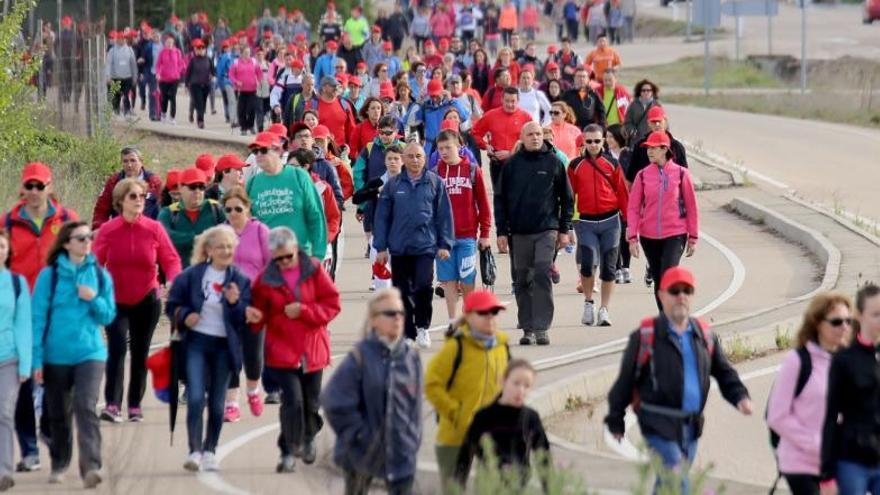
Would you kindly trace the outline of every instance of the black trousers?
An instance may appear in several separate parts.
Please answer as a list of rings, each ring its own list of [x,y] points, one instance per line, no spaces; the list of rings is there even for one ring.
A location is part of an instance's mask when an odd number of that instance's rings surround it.
[[[161,97],[161,114],[168,114],[173,120],[176,116],[176,97],[178,84],[176,80],[175,82],[160,82],[159,86]],[[170,114],[168,113],[170,105]]]
[[[196,114],[197,122],[204,123],[204,118],[208,96],[210,92],[210,84],[201,85],[203,84],[190,84],[190,93]]]
[[[660,282],[663,274],[670,268],[678,265],[683,254],[687,240],[687,234],[680,234],[682,235],[660,239],[650,239],[642,237],[640,241],[654,281],[654,287],[655,299],[659,310],[662,309],[657,293],[659,290]]]
[[[278,445],[282,455],[290,455],[305,442],[313,440],[324,424],[319,412],[320,405],[319,400],[322,381],[322,371],[317,371],[310,373],[303,373],[302,369],[286,369],[269,367],[268,371],[281,388],[281,402],[279,413],[281,432],[278,438]]]
[[[804,474],[783,474],[790,489],[792,495],[820,495],[820,487],[819,478],[816,476]]]
[[[405,321],[405,336],[414,340],[417,334],[417,328],[427,328],[431,325],[434,270],[434,255],[426,254],[422,255],[391,255],[392,285],[400,290],[406,312]]]
[[[88,471],[101,469],[101,444],[100,421],[95,411],[104,370],[104,363],[99,361],[87,361],[74,365],[44,365],[45,412],[48,416],[52,440],[50,446],[51,468],[53,472],[64,472],[71,462],[73,445],[73,420],[76,420],[78,454],[80,477],[84,476]]]
[[[121,406],[124,384],[126,353],[129,347],[131,351],[130,370],[130,378],[127,399],[128,407],[140,407],[145,390],[147,376],[146,363],[153,334],[158,322],[161,311],[161,302],[152,289],[143,300],[134,305],[117,304],[117,317],[106,329],[108,345],[108,354],[104,395],[107,405]]]
[[[237,106],[238,120],[241,131],[252,130],[254,127],[257,110],[257,104],[261,103],[257,98],[255,92],[239,92],[238,95]]]
[[[259,381],[263,370],[264,349],[265,341],[265,330],[256,333],[248,329],[242,336],[243,364],[246,380]],[[239,372],[234,371],[231,376],[229,385],[229,389],[237,389],[240,385],[240,381]]]
[[[627,223],[622,221],[621,224],[621,234],[619,254],[618,264],[617,265],[618,269],[625,268],[629,268],[631,263],[631,252],[626,237]]]
[[[122,103],[124,113],[128,113],[131,111],[133,104],[131,97],[133,88],[132,79],[128,78],[129,79],[113,79],[114,82],[118,82],[120,85],[119,89],[113,94],[112,101],[112,105],[114,113],[119,113],[120,99]]]
[[[372,476],[361,473],[350,471],[345,471],[345,495],[367,495],[373,478]],[[389,495],[409,495],[413,493],[414,477],[407,478],[387,483],[387,491]]]

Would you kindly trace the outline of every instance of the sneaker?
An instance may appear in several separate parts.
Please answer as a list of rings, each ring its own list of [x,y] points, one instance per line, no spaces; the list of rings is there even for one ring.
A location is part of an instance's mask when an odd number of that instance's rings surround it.
[[[267,393],[265,398],[264,401],[265,404],[280,404],[280,392],[270,392],[272,393]]]
[[[168,122],[168,115],[163,113],[160,118],[160,122],[164,123]]]
[[[236,403],[228,403],[225,408],[224,413],[224,422],[234,423],[239,421],[241,418],[239,405]]]
[[[198,452],[191,452],[187,457],[183,467],[187,470],[192,472],[196,472],[200,470],[202,459],[202,454]]]
[[[186,405],[187,403],[187,399],[186,388],[184,385],[181,389],[180,394],[178,399],[178,403],[181,405]]]
[[[538,346],[545,346],[550,344],[549,337],[546,330],[540,331],[535,332],[535,341]]]
[[[9,490],[15,486],[15,482],[11,475],[4,475],[0,480],[0,492]]]
[[[205,128],[205,124],[204,121],[200,121],[197,123],[197,127],[200,129],[204,129]]]
[[[581,321],[582,325],[590,326],[594,325],[595,321],[595,313],[594,303],[591,301],[585,301],[583,313]]]
[[[129,407],[128,412],[128,417],[130,422],[142,422],[144,418],[143,417],[142,409],[139,407]]]
[[[100,419],[106,421],[113,423],[122,423],[123,419],[120,408],[116,405],[110,404],[105,407],[101,412]]]
[[[295,472],[296,462],[294,456],[290,455],[285,455],[280,458],[279,462],[276,467],[276,473],[291,473]]]
[[[608,327],[612,325],[610,318],[608,309],[605,307],[600,307],[598,311],[598,326]]]
[[[247,398],[250,410],[253,416],[258,417],[262,415],[264,407],[263,402],[258,393],[247,393]]]
[[[623,268],[622,271],[623,284],[629,284],[632,282],[632,278],[631,273],[629,268]]]
[[[618,284],[623,284],[623,270],[621,269],[617,269],[615,273],[615,283]]]
[[[48,483],[51,484],[62,484],[64,481],[64,472],[58,471],[54,471],[49,474]]]
[[[519,341],[520,345],[527,346],[536,344],[536,337],[534,332],[524,330],[523,335]]]
[[[317,455],[317,451],[316,446],[314,440],[310,440],[305,442],[302,448],[302,454],[301,456],[305,464],[310,465],[314,463],[316,459]]]
[[[368,289],[370,292],[374,292],[376,289],[375,279],[371,279],[370,284]]]
[[[644,278],[645,285],[650,288],[653,284],[653,279],[651,274],[650,271],[646,270]]]
[[[201,470],[209,472],[215,472],[219,471],[220,466],[213,452],[205,452],[202,454],[201,465]]]
[[[171,125],[176,126],[177,124],[176,120],[175,118],[171,118],[169,122],[170,122]]]
[[[17,464],[16,469],[17,472],[31,472],[39,470],[41,466],[40,460],[38,455],[30,455],[26,456]]]
[[[553,284],[559,284],[561,279],[560,277],[560,273],[558,269],[555,264],[552,264],[550,268],[550,274],[551,280]]]
[[[246,136],[247,135],[247,131],[243,129],[240,131],[240,135],[242,136]]]
[[[439,285],[435,287],[434,292],[437,297],[441,298],[445,298],[445,290],[443,286]]]
[[[420,348],[425,349],[429,348],[431,345],[431,338],[427,328],[418,328],[417,331],[416,343]]]
[[[86,473],[83,479],[83,484],[85,489],[93,489],[97,487],[103,480],[100,474],[97,470],[91,470]]]

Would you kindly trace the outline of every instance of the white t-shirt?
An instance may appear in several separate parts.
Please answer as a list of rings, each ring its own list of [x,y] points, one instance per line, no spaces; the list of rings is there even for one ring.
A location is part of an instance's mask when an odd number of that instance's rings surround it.
[[[204,299],[199,321],[193,330],[207,335],[218,337],[227,337],[223,314],[223,284],[225,277],[225,271],[219,271],[208,265],[202,280],[202,292]]]

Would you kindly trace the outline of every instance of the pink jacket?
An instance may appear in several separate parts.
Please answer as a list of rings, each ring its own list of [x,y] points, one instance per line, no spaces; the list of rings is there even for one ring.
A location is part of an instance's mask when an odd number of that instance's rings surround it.
[[[812,371],[800,396],[793,398],[800,366],[800,359],[796,351],[791,351],[786,355],[769,397],[767,416],[767,423],[780,437],[777,454],[780,471],[786,473],[820,475],[820,465],[822,432],[826,414],[826,402],[831,354],[813,342],[809,342],[806,347],[811,357]]]
[[[688,245],[695,244],[698,238],[698,212],[694,187],[688,170],[669,159],[662,171],[659,166],[653,163],[639,172],[632,185],[628,206],[627,240],[631,242],[641,237],[652,239],[663,239],[688,233]],[[683,219],[680,213],[679,198],[683,195],[686,214]]]
[[[429,20],[429,24],[434,35],[439,38],[450,38],[453,34],[455,26],[454,20],[448,15],[438,11],[431,16]]]
[[[259,81],[262,79],[262,71],[259,65],[254,58],[245,59],[241,57],[232,64],[229,73],[229,78],[236,90],[249,93],[256,92]]]
[[[156,73],[158,82],[174,82],[179,80],[186,69],[186,65],[179,49],[175,47],[167,48],[163,47],[160,51],[156,65]]]

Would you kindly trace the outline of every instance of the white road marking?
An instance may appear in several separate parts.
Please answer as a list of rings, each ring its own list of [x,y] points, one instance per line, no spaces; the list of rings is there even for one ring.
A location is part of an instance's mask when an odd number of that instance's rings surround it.
[[[216,457],[218,464],[222,464],[223,459],[232,453],[236,449],[261,436],[278,429],[280,424],[274,423],[248,432],[220,445],[217,450]],[[228,483],[217,473],[204,472],[200,471],[197,475],[197,479],[215,492],[231,495],[248,495],[249,492]]]

